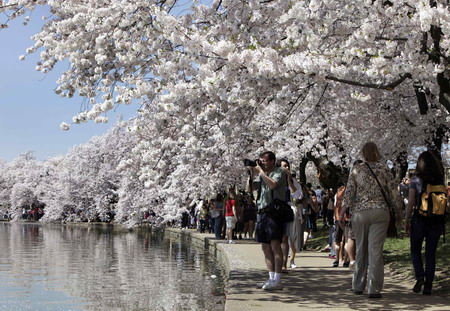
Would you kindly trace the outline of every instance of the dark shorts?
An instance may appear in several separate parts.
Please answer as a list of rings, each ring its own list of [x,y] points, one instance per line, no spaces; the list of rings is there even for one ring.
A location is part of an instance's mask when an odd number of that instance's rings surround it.
[[[335,239],[334,239],[336,243],[338,243],[342,242],[343,234],[344,233],[343,229],[339,226],[339,222],[337,221],[335,221]]]
[[[243,231],[244,227],[244,222],[240,221],[237,221],[235,228],[236,233],[237,232],[239,232]]]
[[[247,208],[243,210],[245,211],[244,212],[243,216],[244,220],[244,223],[250,221],[256,221],[256,212],[254,208]]]
[[[351,221],[347,222],[345,229],[345,235],[346,239],[350,239],[354,240],[355,238],[351,223]]]
[[[282,241],[283,233],[283,224],[275,222],[272,218],[265,213],[257,214],[256,231],[256,241],[260,243],[269,243],[273,240],[277,240]]]

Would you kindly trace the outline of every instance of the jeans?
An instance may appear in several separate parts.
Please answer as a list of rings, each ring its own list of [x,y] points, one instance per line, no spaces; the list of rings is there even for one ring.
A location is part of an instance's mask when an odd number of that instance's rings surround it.
[[[209,222],[210,220],[209,227],[209,233],[214,233],[215,231],[215,218],[211,217],[210,216]]]
[[[223,219],[222,215],[220,215],[214,218],[214,230],[216,240],[221,238],[222,231],[222,227]]]
[[[412,218],[411,223],[411,233],[410,237],[411,257],[415,272],[416,280],[424,279],[425,283],[424,288],[425,291],[431,291],[435,274],[436,254],[437,245],[444,228],[444,224],[432,220],[423,216],[415,214]],[[425,249],[425,270],[424,267],[422,257],[422,246],[424,238],[426,242]]]

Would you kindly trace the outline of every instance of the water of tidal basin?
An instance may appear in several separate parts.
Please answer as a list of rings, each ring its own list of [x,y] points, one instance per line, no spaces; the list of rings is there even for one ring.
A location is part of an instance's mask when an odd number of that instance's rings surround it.
[[[194,246],[181,237],[160,233],[151,233],[148,229],[129,232],[119,232],[111,226],[99,225],[77,226],[10,223],[0,222],[0,310],[99,310],[224,310],[224,272],[219,263],[201,247]]]

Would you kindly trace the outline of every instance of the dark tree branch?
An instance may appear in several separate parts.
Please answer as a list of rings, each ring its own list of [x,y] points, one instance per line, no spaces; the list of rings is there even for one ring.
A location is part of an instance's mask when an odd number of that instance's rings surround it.
[[[407,79],[412,77],[413,76],[409,73],[405,73],[397,80],[387,84],[384,84],[364,83],[351,80],[342,79],[331,76],[324,77],[328,80],[330,80],[346,84],[363,87],[377,89],[381,89],[391,91]]]
[[[320,104],[320,103],[324,97],[326,91],[329,85],[328,83],[327,83],[324,88],[322,93],[321,96],[312,110],[312,111],[300,124],[296,129],[294,132],[298,132],[299,130],[308,119],[315,113],[317,108]]]
[[[396,37],[392,38],[384,37],[377,37],[374,39],[378,40],[393,41],[400,41],[405,42],[409,40],[406,38]]]
[[[417,100],[419,108],[420,114],[422,115],[426,115],[428,111],[428,105],[425,92],[424,91],[420,82],[418,83],[414,83],[414,85],[413,85]]]
[[[220,0],[215,9],[217,11],[218,11],[222,3],[222,0]]]

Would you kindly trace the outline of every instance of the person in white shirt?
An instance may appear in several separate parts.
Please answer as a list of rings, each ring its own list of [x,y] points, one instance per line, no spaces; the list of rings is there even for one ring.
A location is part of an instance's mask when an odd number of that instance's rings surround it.
[[[301,241],[302,237],[301,232],[302,214],[302,210],[295,205],[296,201],[301,199],[303,196],[300,184],[292,176],[289,162],[285,159],[280,159],[280,166],[285,170],[287,178],[288,186],[286,190],[289,195],[287,198],[290,202],[291,207],[294,213],[294,220],[285,224],[285,231],[283,237],[282,245],[283,255],[283,270],[286,271],[287,269],[287,263],[289,252],[289,245],[291,250],[290,259],[290,268],[296,268],[295,259],[296,250],[301,248]]]

